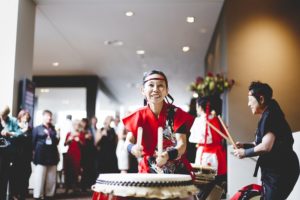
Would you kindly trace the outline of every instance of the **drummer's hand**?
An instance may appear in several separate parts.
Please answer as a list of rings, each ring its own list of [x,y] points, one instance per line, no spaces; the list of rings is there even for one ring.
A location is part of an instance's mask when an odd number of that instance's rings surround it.
[[[237,149],[234,149],[234,156],[238,157],[236,158],[243,159],[245,156],[245,149],[241,148]]]
[[[244,147],[243,143],[242,143],[238,141],[239,142],[236,142],[237,149],[238,148],[243,148]]]
[[[156,165],[159,167],[161,167],[166,164],[169,158],[169,156],[167,152],[166,151],[164,152],[159,156],[157,156],[156,161]]]
[[[143,146],[135,145],[134,145],[131,150],[131,152],[134,156],[138,158],[142,156]]]

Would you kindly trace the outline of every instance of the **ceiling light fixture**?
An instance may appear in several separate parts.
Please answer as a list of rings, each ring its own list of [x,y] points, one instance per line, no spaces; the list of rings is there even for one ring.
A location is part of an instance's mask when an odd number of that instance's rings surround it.
[[[130,17],[134,15],[134,12],[130,11],[128,11],[124,14],[129,17]]]
[[[40,92],[43,93],[49,93],[50,90],[48,89],[41,89]]]
[[[195,22],[195,18],[193,17],[187,17],[186,20],[188,23],[194,23]]]
[[[52,66],[57,67],[61,64],[58,62],[54,62],[53,61]]]
[[[182,47],[182,49],[183,52],[187,52],[191,49],[190,48],[189,46],[186,46]]]
[[[123,46],[124,44],[122,41],[118,40],[108,40],[104,41],[105,46],[106,45],[117,46]]]
[[[137,49],[136,54],[140,55],[144,55],[145,53],[145,51],[143,50],[138,50]]]
[[[205,28],[201,28],[200,32],[204,34],[205,33],[207,32],[207,29]]]

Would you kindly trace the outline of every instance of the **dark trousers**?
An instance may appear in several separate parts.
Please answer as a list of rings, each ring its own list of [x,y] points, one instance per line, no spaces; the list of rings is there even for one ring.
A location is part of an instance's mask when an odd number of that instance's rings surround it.
[[[6,199],[7,191],[8,182],[9,178],[10,170],[10,157],[7,152],[6,149],[0,149],[0,199],[2,200]]]
[[[288,169],[284,172],[280,173],[276,172],[272,172],[267,170],[262,170],[262,180],[263,192],[262,199],[265,200],[286,200],[294,188],[299,176],[299,164],[297,165],[291,165],[289,169]]]

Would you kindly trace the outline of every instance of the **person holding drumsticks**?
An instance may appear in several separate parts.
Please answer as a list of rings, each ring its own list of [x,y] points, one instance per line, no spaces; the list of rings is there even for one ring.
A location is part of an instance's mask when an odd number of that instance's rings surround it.
[[[235,156],[241,159],[248,157],[259,156],[255,171],[255,176],[259,166],[261,169],[261,178],[263,190],[262,199],[265,200],[283,200],[287,198],[293,189],[297,181],[299,174],[299,161],[297,156],[293,149],[294,140],[292,134],[291,128],[285,118],[284,114],[276,100],[272,99],[273,91],[272,89],[268,84],[257,81],[259,82],[252,82],[249,87],[248,98],[248,105],[254,115],[260,115],[260,118],[257,129],[255,142],[251,143],[245,143],[237,142],[236,144],[237,148],[233,150]]]
[[[226,190],[224,186],[222,186],[226,184],[227,176],[227,162],[226,143],[225,141],[228,137],[220,121],[216,115],[215,108],[217,107],[214,102],[214,96],[204,96],[197,99],[197,114],[200,115],[196,118],[191,130],[191,134],[189,138],[189,142],[197,144],[197,150],[195,160],[195,166],[204,167],[210,168],[216,171],[216,175],[215,180],[211,182],[204,187],[202,185],[202,189],[198,196],[198,197],[205,200],[215,186],[216,185],[224,187],[226,194]]]
[[[123,122],[128,132],[125,144],[130,153],[139,158],[141,157],[139,164],[139,173],[150,173],[189,174],[192,168],[185,155],[187,142],[187,136],[194,121],[194,117],[173,105],[173,98],[169,95],[169,91],[167,78],[164,73],[160,71],[153,70],[144,74],[143,81],[142,93],[145,98],[147,105],[139,109],[135,112],[124,118]],[[142,134],[138,134],[138,130],[142,130]],[[138,138],[138,135],[142,135],[141,139]],[[136,143],[141,140],[141,144]]]

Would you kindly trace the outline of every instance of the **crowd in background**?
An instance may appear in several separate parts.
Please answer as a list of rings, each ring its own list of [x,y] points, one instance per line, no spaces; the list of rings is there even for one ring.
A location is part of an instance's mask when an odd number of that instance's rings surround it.
[[[30,126],[31,117],[28,111],[22,110],[18,114],[17,118],[10,116],[10,108],[6,106],[0,110],[0,130],[1,134],[0,139],[0,199],[25,199],[28,195],[29,179],[32,179],[33,195],[34,199],[53,199],[57,187],[65,188],[65,194],[72,193],[87,192],[95,182],[99,174],[104,173],[118,173],[137,172],[137,163],[136,158],[128,154],[124,142],[127,133],[118,116],[107,116],[102,126],[99,129],[97,125],[98,122],[96,116],[90,119],[84,118],[80,120],[76,119],[73,120],[71,115],[67,115],[65,121],[59,122],[54,127],[53,120],[53,113],[49,110],[44,110],[42,114],[42,123],[34,128]]]

